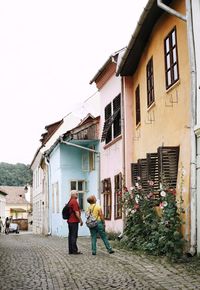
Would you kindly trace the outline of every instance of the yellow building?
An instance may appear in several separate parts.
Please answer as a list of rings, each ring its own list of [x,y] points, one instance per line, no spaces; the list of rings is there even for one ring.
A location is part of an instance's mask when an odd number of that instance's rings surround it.
[[[126,184],[131,187],[130,179],[133,183],[138,175],[141,177],[143,187],[147,186],[147,181],[151,179],[155,181],[155,192],[160,190],[160,182],[166,182],[171,187],[176,187],[178,200],[181,193],[185,204],[183,204],[185,212],[183,217],[185,221],[184,230],[184,236],[186,240],[190,241],[190,218],[191,214],[190,209],[191,143],[191,131],[190,66],[188,49],[187,28],[186,22],[176,16],[170,14],[158,7],[157,2],[150,0],[141,16],[136,29],[129,43],[126,51],[118,68],[117,74],[123,76],[123,89],[125,117]],[[165,1],[169,6],[182,15],[186,14],[185,0],[176,0],[174,1]]]

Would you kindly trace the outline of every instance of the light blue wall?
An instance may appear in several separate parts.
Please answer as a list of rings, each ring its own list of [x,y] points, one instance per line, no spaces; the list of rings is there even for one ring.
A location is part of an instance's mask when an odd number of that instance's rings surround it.
[[[64,236],[68,236],[68,229],[67,222],[63,220],[61,214],[63,206],[67,203],[70,197],[70,180],[86,180],[88,184],[88,190],[85,195],[85,209],[88,205],[86,201],[87,197],[91,194],[95,194],[98,198],[98,192],[99,182],[98,178],[99,174],[99,158],[95,155],[95,170],[91,171],[82,171],[82,154],[88,153],[88,151],[78,148],[66,145],[67,144],[59,144],[55,150],[51,153],[49,171],[50,175],[50,196],[49,200],[50,204],[49,217],[50,224],[52,225],[51,230],[52,235]],[[56,183],[57,181],[59,185],[59,213],[52,213],[52,184]],[[82,211],[82,217],[84,224],[82,227],[79,227],[79,236],[89,236],[89,231],[85,224],[85,215],[85,211]],[[98,150],[98,146],[97,144],[95,150]],[[85,148],[87,146],[84,144]]]

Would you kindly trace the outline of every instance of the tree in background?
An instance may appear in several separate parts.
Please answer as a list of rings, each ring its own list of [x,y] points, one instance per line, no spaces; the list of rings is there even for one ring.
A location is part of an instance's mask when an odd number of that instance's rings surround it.
[[[3,186],[23,186],[27,184],[32,184],[32,172],[29,165],[21,164],[23,163],[12,164],[1,162],[0,165],[0,185]]]

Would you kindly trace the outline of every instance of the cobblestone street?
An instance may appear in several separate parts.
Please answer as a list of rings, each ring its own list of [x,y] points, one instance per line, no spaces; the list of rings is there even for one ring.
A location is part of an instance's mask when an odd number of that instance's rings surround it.
[[[96,256],[91,256],[90,245],[90,239],[79,237],[78,242],[79,248],[83,253],[83,255],[67,255],[67,238],[47,237],[21,233],[18,235],[14,234],[4,235],[0,235],[0,290],[37,289],[53,289],[57,290],[62,289],[72,290],[79,289],[157,289],[200,289],[200,270],[199,268],[194,271],[186,271],[182,264],[177,264],[171,265],[163,259],[157,259],[139,256],[132,253],[120,250],[116,250],[114,254],[110,255],[106,252],[101,240],[98,240],[98,251]]]

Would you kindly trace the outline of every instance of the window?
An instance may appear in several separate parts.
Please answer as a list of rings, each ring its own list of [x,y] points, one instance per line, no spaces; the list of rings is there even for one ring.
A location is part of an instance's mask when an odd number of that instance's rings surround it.
[[[78,199],[80,208],[82,209],[80,210],[85,210],[86,206],[85,195],[88,186],[87,181],[83,180],[73,180],[71,181],[70,182],[70,190],[77,190],[79,194]]]
[[[53,184],[52,185],[52,213],[59,213],[60,208],[59,207],[59,189],[58,182],[57,182]]]
[[[111,190],[111,179],[109,178],[102,180],[102,185],[103,201],[103,210],[104,216],[106,220],[110,220],[111,218],[111,193],[112,195]]]
[[[114,176],[115,187],[114,196],[114,211],[115,219],[123,218],[122,217],[122,205],[121,201],[122,195],[122,175],[120,172],[119,174]]]
[[[52,184],[52,213],[55,213],[55,184]]]
[[[102,135],[101,141],[104,141],[104,139],[106,144],[107,144],[115,138],[121,134],[121,95],[119,94],[118,96],[114,98],[113,102],[108,104],[105,108],[105,120]]]
[[[89,171],[89,155],[88,151],[86,151],[84,150],[82,154],[82,171]]]
[[[147,104],[148,108],[155,100],[154,93],[154,84],[153,67],[153,58],[151,58],[148,63],[146,69],[147,86]]]
[[[137,88],[136,87],[135,96],[136,112],[136,126],[140,124],[141,120],[140,111],[140,91],[139,84]]]
[[[113,114],[114,118],[113,125],[113,137],[115,138],[119,135],[121,134],[121,109],[120,111],[121,105],[121,97],[119,94],[113,101]]]
[[[89,151],[89,170],[91,171],[95,170],[95,153],[91,151]],[[89,148],[95,150],[95,146],[93,145]]]
[[[177,43],[176,32],[176,28],[174,28],[167,36],[164,41],[165,62],[165,67],[166,83],[166,87],[167,89],[173,85],[179,78],[178,60],[177,49]]]
[[[58,181],[55,185],[56,197],[56,213],[59,213],[59,194]]]

